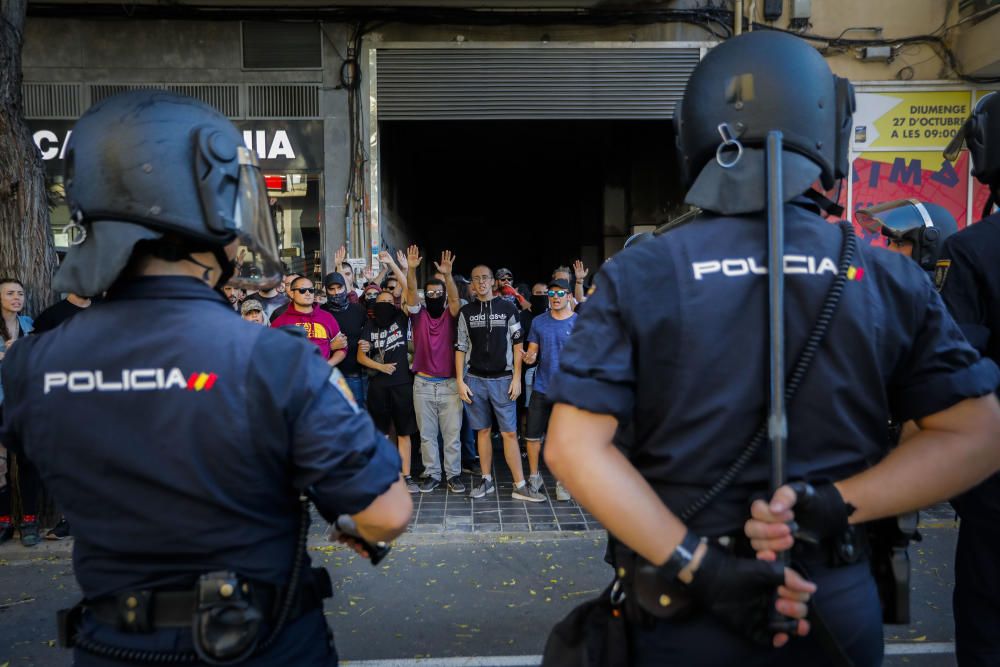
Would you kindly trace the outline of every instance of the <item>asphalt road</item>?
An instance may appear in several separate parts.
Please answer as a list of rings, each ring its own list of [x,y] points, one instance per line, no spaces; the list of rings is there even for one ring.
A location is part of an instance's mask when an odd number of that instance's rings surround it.
[[[573,607],[601,590],[611,575],[603,560],[603,538],[594,533],[561,536],[474,534],[412,537],[402,544],[377,568],[341,549],[313,541],[313,560],[330,568],[338,592],[325,606],[343,660],[364,667],[387,667],[391,665],[537,665],[549,629]],[[0,667],[71,665],[69,653],[55,647],[55,610],[72,604],[78,595],[66,549],[61,545],[48,551],[6,546],[0,551]],[[913,624],[903,627],[886,625],[887,665],[945,666],[954,664],[950,600],[952,581],[951,564],[956,534],[952,523],[945,515],[925,518],[924,541],[910,550],[914,559]]]

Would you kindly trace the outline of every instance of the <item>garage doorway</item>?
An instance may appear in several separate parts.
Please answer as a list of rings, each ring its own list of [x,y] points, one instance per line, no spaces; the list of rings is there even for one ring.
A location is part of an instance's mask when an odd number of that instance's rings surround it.
[[[619,248],[635,224],[659,224],[683,205],[673,128],[668,121],[400,121],[381,124],[382,219],[391,223],[380,242],[391,249],[414,241],[433,259],[446,247],[459,256],[458,270],[467,274],[473,264],[484,263],[495,269],[504,266],[512,270],[519,283],[546,279],[553,269],[581,257],[591,269]]]
[[[689,75],[709,45],[673,43],[640,46],[632,43],[576,45],[383,45],[369,53],[372,209],[371,248],[394,250],[416,241],[431,258],[447,247],[459,256],[459,270],[467,272],[475,262],[511,268],[519,281],[543,280],[556,267],[581,257],[591,269],[618,250],[631,232],[661,224],[684,210],[672,117]]]

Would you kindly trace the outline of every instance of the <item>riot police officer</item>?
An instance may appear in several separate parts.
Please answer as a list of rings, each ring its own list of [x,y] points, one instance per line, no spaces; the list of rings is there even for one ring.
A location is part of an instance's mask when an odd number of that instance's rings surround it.
[[[691,180],[686,202],[704,210],[693,221],[626,250],[602,267],[595,290],[561,356],[561,373],[551,389],[556,405],[549,428],[546,461],[563,484],[624,546],[615,553],[616,576],[624,591],[631,664],[752,665],[824,665],[832,654],[863,666],[881,663],[881,611],[857,524],[928,504],[970,486],[1000,465],[993,443],[1000,434],[1000,407],[991,393],[1000,372],[966,343],[921,269],[907,258],[856,243],[850,226],[826,223],[806,193],[818,179],[827,190],[848,173],[847,150],[854,104],[851,84],[833,76],[822,57],[804,41],[786,34],[759,31],[724,42],[708,53],[689,80],[679,114],[678,143]],[[780,488],[770,503],[750,498],[768,490],[769,458],[759,447],[768,383],[768,307],[765,138],[775,128],[784,134],[783,166],[786,324],[790,390],[787,464],[793,485]],[[916,420],[923,430],[885,458],[889,415]],[[791,559],[816,587],[764,560],[794,546]],[[773,625],[770,609],[802,619],[809,594],[820,616],[810,610],[808,623]],[[617,425],[626,423],[631,434],[622,452],[612,444]],[[652,282],[664,288],[653,293],[631,287]],[[788,641],[781,628],[806,637]],[[789,524],[793,515],[799,527],[793,538]]]
[[[338,662],[321,606],[331,587],[326,571],[310,569],[305,543],[308,515],[303,493],[330,522],[352,514],[354,527],[347,530],[366,542],[389,540],[404,530],[412,507],[399,476],[398,455],[358,406],[338,371],[329,367],[305,338],[242,321],[217,290],[226,283],[268,289],[281,278],[266,189],[253,153],[245,148],[240,134],[222,114],[197,100],[161,91],[137,91],[113,97],[95,105],[76,124],[67,151],[66,197],[72,214],[73,245],[53,283],[56,291],[107,295],[107,300],[53,331],[18,344],[4,362],[3,441],[32,459],[75,531],[74,570],[85,600],[61,616],[61,631],[81,667],[158,663],[333,666]]]
[[[1000,198],[1000,94],[992,93],[981,99],[946,155],[954,160],[963,142],[969,147],[975,177],[989,187],[990,194],[983,211],[983,219],[955,235],[946,242],[934,276],[942,297],[970,342],[986,357],[1000,362],[1000,213],[990,214]],[[996,565],[1000,552],[1000,476],[994,476],[952,502],[961,518],[955,565],[954,613],[956,634],[956,654],[960,666],[1000,665],[1000,577]]]
[[[943,206],[914,199],[907,199],[888,202],[857,210],[857,219],[862,226],[872,233],[879,233],[885,238],[886,246],[889,250],[908,256],[927,272],[933,272],[946,239],[957,232],[957,224],[953,216]]]

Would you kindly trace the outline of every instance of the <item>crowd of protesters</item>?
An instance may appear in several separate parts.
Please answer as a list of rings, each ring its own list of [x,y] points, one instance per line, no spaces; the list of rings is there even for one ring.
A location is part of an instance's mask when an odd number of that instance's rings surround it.
[[[556,268],[548,277],[532,284],[515,282],[511,270],[479,264],[469,268],[469,279],[454,271],[456,256],[444,249],[435,261],[426,263],[418,247],[412,244],[405,252],[379,254],[380,273],[356,275],[342,247],[335,255],[336,270],[325,275],[321,283],[289,271],[273,289],[251,293],[227,285],[222,291],[235,311],[245,320],[264,326],[298,328],[328,363],[339,370],[358,403],[398,447],[408,491],[427,494],[445,483],[450,492],[479,499],[496,492],[492,466],[494,438],[499,440],[514,483],[512,498],[528,502],[545,502],[548,498],[538,462],[551,408],[545,391],[558,367],[558,354],[571,333],[589,272],[581,262]],[[0,446],[0,544],[18,534],[23,545],[32,546],[44,539],[62,539],[70,535],[70,526],[56,513],[52,528],[43,534],[40,527],[44,493],[30,461],[11,461]],[[20,337],[45,333],[91,305],[92,298],[71,294],[33,319],[24,315],[25,289],[17,278],[0,278],[0,358]],[[414,438],[419,438],[420,477],[412,475]],[[555,499],[570,500],[569,494],[557,484]],[[462,473],[479,475],[467,490]]]

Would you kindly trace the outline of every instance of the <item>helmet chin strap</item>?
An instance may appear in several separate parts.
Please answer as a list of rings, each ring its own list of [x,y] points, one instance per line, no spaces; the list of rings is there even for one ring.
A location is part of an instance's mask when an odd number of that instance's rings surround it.
[[[204,269],[201,279],[207,283],[210,279],[210,274],[213,268],[199,261],[192,256],[194,255],[189,255],[183,258],[184,261],[188,261]]]
[[[214,287],[219,289],[231,279],[235,273],[236,263],[235,258],[229,258],[225,250],[225,246],[218,246],[212,251],[220,267],[220,275]]]
[[[840,218],[844,215],[845,209],[836,202],[826,197],[824,193],[820,192],[815,189],[811,188],[802,193],[809,199],[817,205],[827,214],[836,218]]]
[[[231,279],[235,271],[235,262],[227,256],[224,247],[220,246],[213,249],[212,252],[218,263],[220,273],[219,277],[212,286],[215,289],[219,289]],[[211,272],[215,269],[195,259],[193,255],[189,254],[184,259],[204,269],[201,279],[206,282],[210,282]]]

